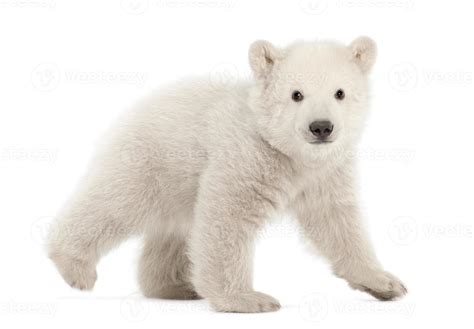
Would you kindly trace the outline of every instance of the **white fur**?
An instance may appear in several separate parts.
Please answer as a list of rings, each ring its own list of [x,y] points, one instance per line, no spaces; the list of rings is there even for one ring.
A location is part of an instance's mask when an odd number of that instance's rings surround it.
[[[91,290],[96,279],[95,266],[105,253],[132,235],[144,235],[144,248],[140,263],[139,282],[145,296],[161,298],[207,298],[216,310],[234,312],[260,312],[277,310],[280,306],[274,297],[252,290],[252,257],[255,232],[276,212],[291,210],[304,228],[305,234],[332,264],[335,274],[347,280],[351,287],[367,292],[384,301],[404,295],[406,290],[398,279],[383,270],[376,258],[362,226],[353,184],[353,153],[362,129],[368,106],[368,73],[375,61],[376,47],[372,40],[364,37],[355,40],[349,47],[331,42],[296,43],[282,50],[265,41],[257,41],[250,47],[249,60],[255,79],[232,87],[216,86],[203,79],[179,83],[145,100],[121,119],[107,137],[76,193],[60,214],[49,239],[49,254],[66,281],[73,287]],[[310,144],[314,139],[308,128],[313,120],[329,120],[335,125],[330,144]],[[295,89],[305,94],[302,102],[294,102],[290,96]],[[345,89],[346,99],[338,100],[333,96],[338,88]]]

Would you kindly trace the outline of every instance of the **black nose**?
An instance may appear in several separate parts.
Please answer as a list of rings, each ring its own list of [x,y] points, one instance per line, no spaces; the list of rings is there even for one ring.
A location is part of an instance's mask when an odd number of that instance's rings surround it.
[[[334,126],[330,121],[315,121],[310,124],[309,129],[314,136],[318,137],[318,139],[323,140],[329,137],[331,134],[333,130]]]

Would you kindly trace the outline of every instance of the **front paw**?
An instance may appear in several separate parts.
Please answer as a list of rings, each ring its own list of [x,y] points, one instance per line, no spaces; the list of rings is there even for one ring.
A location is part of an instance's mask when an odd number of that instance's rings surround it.
[[[383,271],[378,272],[374,273],[365,276],[363,280],[349,281],[349,285],[354,289],[360,290],[368,293],[378,299],[383,301],[387,301],[397,299],[403,297],[407,292],[405,285],[396,277],[390,273]]]
[[[273,297],[263,293],[252,291],[253,292],[240,293],[240,294],[224,296],[215,298],[210,298],[211,305],[218,311],[222,312],[251,313],[270,312],[277,311],[281,307],[279,302]]]

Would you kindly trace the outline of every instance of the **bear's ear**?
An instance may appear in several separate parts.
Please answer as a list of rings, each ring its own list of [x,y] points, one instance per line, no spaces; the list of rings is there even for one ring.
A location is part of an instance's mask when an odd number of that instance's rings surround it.
[[[368,73],[374,65],[377,55],[377,47],[375,42],[369,37],[361,36],[356,39],[351,43],[349,47],[352,54],[352,58],[361,69],[363,73]]]
[[[250,47],[249,52],[249,60],[250,66],[254,74],[255,78],[259,80],[264,79],[269,75],[273,68],[275,64],[282,56],[282,51],[279,49],[273,46],[270,42],[262,40],[258,40],[253,43]]]

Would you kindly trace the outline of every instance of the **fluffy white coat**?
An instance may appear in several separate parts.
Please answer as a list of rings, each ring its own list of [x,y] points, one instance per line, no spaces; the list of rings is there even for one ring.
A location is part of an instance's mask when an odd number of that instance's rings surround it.
[[[59,215],[49,239],[49,254],[67,283],[79,289],[92,289],[96,279],[96,264],[106,252],[131,236],[144,235],[144,245],[139,267],[139,284],[147,297],[184,299],[205,297],[216,310],[232,312],[265,312],[279,309],[280,303],[269,295],[255,291],[252,286],[252,258],[255,234],[268,218],[280,211],[291,211],[313,244],[330,262],[336,275],[347,280],[351,287],[367,292],[381,300],[388,300],[404,295],[406,290],[401,281],[383,269],[376,258],[362,225],[354,187],[353,156],[368,109],[368,75],[376,57],[376,44],[368,37],[360,37],[347,46],[332,42],[302,42],[280,49],[265,41],[258,41],[251,45],[248,56],[255,80],[230,86],[213,84],[204,79],[176,84],[145,100],[121,119],[110,132],[75,194]],[[322,120],[332,123],[330,136],[323,141],[309,128],[312,122]],[[293,93],[299,91],[303,98],[295,101]],[[335,97],[337,90],[342,90],[345,97]]]

